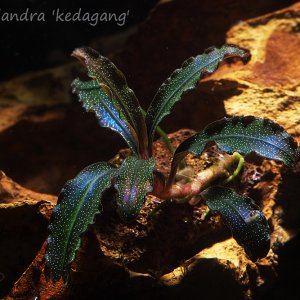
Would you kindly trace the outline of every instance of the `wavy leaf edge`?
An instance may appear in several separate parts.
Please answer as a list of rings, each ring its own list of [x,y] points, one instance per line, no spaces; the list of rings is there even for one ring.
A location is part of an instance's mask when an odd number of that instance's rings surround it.
[[[83,106],[87,112],[93,112],[98,120],[100,126],[103,127],[109,128],[114,131],[121,135],[134,154],[138,155],[138,143],[136,134],[132,127],[128,124],[121,118],[120,114],[111,101],[109,97],[103,90],[99,85],[97,81],[93,79],[88,81],[81,81],[78,77],[71,83],[72,90],[78,97]],[[94,96],[93,91],[99,94]]]
[[[46,264],[46,273],[48,278],[52,278],[52,282],[57,282],[61,277],[66,284],[69,279],[69,268],[70,264],[74,261],[77,252],[81,245],[81,237],[86,231],[89,225],[94,224],[97,215],[98,215],[102,212],[101,198],[104,192],[112,186],[111,179],[117,175],[117,169],[105,162],[98,162],[100,163],[95,163],[86,167],[81,171],[72,179],[67,181],[59,195],[59,201],[53,209],[51,219],[48,227],[48,231],[47,244],[45,256]],[[52,265],[51,259],[52,260],[50,251],[54,251],[54,257],[57,258],[57,249],[50,249],[53,248],[57,248],[57,244],[54,245],[55,241],[54,237],[57,229],[55,227],[59,221],[61,221],[58,210],[61,209],[61,205],[69,204],[62,201],[70,201],[65,198],[65,193],[69,192],[68,190],[70,187],[72,192],[74,184],[76,187],[76,180],[80,180],[80,176],[84,175],[89,170],[100,166],[98,165],[109,168],[105,172],[107,173],[108,177],[107,183],[100,193],[100,196],[98,200],[98,205],[96,209],[92,213],[91,220],[82,228],[80,233],[76,234],[77,244],[75,248],[71,250],[72,254],[68,260],[64,259],[60,267],[60,271],[56,272],[56,267]],[[84,203],[77,209],[77,213],[75,219],[80,215],[79,210],[82,209]],[[98,178],[90,180],[95,183],[102,177],[99,174]],[[66,257],[68,250],[68,246],[65,246],[64,257]],[[84,189],[84,194],[87,194],[86,190],[90,187],[91,183]],[[70,231],[74,230],[75,224],[74,220],[72,228]],[[71,232],[67,241],[69,244],[71,237]]]
[[[251,116],[236,116],[228,118],[226,117],[213,122],[205,127],[202,131],[187,139],[182,143],[179,146],[176,150],[172,161],[171,172],[169,179],[169,186],[173,179],[177,170],[178,165],[183,158],[189,153],[196,155],[199,155],[213,142],[222,150],[228,153],[239,152],[246,155],[252,152],[256,152],[259,155],[268,159],[272,159],[282,161],[289,167],[293,166],[299,160],[300,154],[299,148],[296,142],[291,135],[286,132],[284,128],[270,119]],[[240,136],[240,146],[233,146],[229,145],[221,146],[220,145],[214,136],[215,133],[219,134],[225,128],[231,125],[233,130],[235,130],[237,126],[241,125],[239,129],[241,130],[249,128],[254,122],[261,123],[261,129],[270,130],[270,136],[272,130],[272,137],[275,138],[277,137],[279,142],[283,144],[283,149],[269,142],[269,144],[280,150],[279,152],[272,155],[261,153],[268,148],[263,148],[259,152],[258,148],[252,147],[247,151],[241,150],[243,136]],[[287,156],[285,160],[279,155],[281,150]],[[198,137],[200,142],[198,148],[196,146]],[[201,137],[206,135],[209,136],[201,141]],[[257,140],[254,137],[253,140]],[[264,140],[258,140],[261,142]],[[267,145],[268,141],[265,142]]]
[[[271,238],[270,233],[270,228],[265,216],[258,205],[254,201],[253,199],[247,196],[239,194],[230,188],[219,186],[212,186],[202,192],[201,195],[204,199],[210,210],[219,212],[224,222],[230,230],[234,239],[236,240],[238,244],[242,246],[249,257],[252,261],[256,261],[257,259],[265,257],[269,251]]]
[[[116,177],[114,186],[118,193],[117,197],[118,211],[121,216],[123,220],[129,220],[136,217],[140,211],[144,203],[146,194],[151,192],[153,189],[153,182],[154,178],[153,173],[155,165],[154,157],[152,157],[147,160],[138,159],[137,157],[133,156],[129,156],[123,162]]]
[[[88,47],[81,47],[74,50],[71,55],[76,58],[87,68],[89,77],[98,81],[99,85],[110,98],[113,94],[112,102],[119,113],[121,118],[128,123],[137,136],[137,140],[139,144],[139,155],[147,157],[147,150],[148,139],[145,120],[142,111],[142,109],[132,89],[127,85],[127,81],[124,75],[109,58],[102,55],[92,48]]]
[[[250,60],[251,56],[249,50],[239,47],[233,44],[225,44],[219,48],[213,46],[204,51],[204,53],[188,59],[184,61],[180,68],[176,69],[163,83],[158,90],[148,109],[146,119],[146,124],[147,124],[149,140],[151,141],[154,133],[155,129],[162,120],[164,118],[169,114],[174,106],[182,97],[185,93],[195,88],[200,80],[205,76],[208,76],[215,72],[223,61],[231,57],[240,58],[243,62],[245,64]],[[160,102],[159,98],[164,96],[160,95],[166,93],[166,89],[171,85],[173,80],[175,80],[180,76],[180,72],[184,72],[186,68],[191,67],[193,62],[194,64],[198,58],[198,61],[205,56],[213,55],[211,53],[217,52],[221,53],[224,48],[228,48],[228,52],[225,52],[222,57],[216,58],[215,67],[211,70],[209,70],[209,65],[215,63],[211,61],[201,70],[194,71],[194,73],[188,78],[197,77],[194,83],[187,82],[187,87],[182,89],[181,93],[177,88],[177,93],[179,92],[180,96],[174,100],[169,109],[162,114],[163,108],[160,108],[160,113],[156,113],[156,117],[152,121],[151,118],[157,108],[159,102]],[[166,107],[170,100],[176,93],[175,91],[168,101],[163,102]],[[229,53],[234,49],[237,53]],[[197,73],[200,73],[196,76]]]

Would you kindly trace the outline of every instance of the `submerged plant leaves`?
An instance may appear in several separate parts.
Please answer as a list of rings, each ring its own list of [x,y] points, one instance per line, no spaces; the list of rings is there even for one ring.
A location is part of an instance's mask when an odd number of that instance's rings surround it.
[[[221,215],[224,222],[230,229],[234,238],[245,250],[251,260],[255,261],[258,259],[266,256],[270,248],[270,230],[266,218],[260,209],[251,198],[237,194],[234,190],[227,188],[215,186],[207,189],[203,192],[201,194],[204,198],[209,208],[213,211],[218,211]]]
[[[96,51],[88,47],[84,47],[82,48],[78,48],[73,51],[72,55],[81,61],[88,69],[88,76],[97,81],[99,85],[111,99],[112,103],[119,113],[122,119],[135,133],[138,138],[139,146],[139,153],[142,153],[147,146],[147,136],[145,120],[139,103],[133,91],[128,86],[124,74],[107,58],[101,55]]]
[[[130,130],[129,126],[120,118],[120,114],[114,106],[109,96],[105,93],[96,80],[92,80],[85,82],[75,79],[72,84],[73,92],[77,94],[84,107],[87,111],[93,111],[96,115],[98,119],[101,126],[109,128],[119,133],[124,139],[128,145],[135,154],[138,154],[138,147],[137,138],[134,130]]]
[[[218,67],[220,62],[229,57],[237,57],[242,59],[245,64],[248,61],[250,57],[249,51],[240,48],[234,45],[223,45],[220,49],[213,47],[205,53],[189,59],[185,61],[180,69],[175,70],[172,74],[162,85],[159,89],[150,105],[147,112],[146,121],[149,136],[149,140],[152,141],[153,136],[155,129],[164,117],[170,113],[175,104],[181,97],[183,93],[195,87],[200,78],[205,75],[213,73]]]
[[[155,166],[154,158],[150,158],[149,160],[141,160],[134,156],[130,156],[125,159],[119,170],[117,175],[116,180],[115,186],[118,192],[117,201],[119,213],[120,213],[122,218],[126,220],[131,219],[137,216],[143,205],[145,200],[145,196],[148,192],[152,191],[153,175],[154,166]]]
[[[67,281],[69,274],[68,265],[74,260],[76,252],[80,245],[80,235],[86,231],[88,224],[93,223],[94,217],[99,210],[102,193],[111,186],[111,178],[115,176],[117,171],[106,163],[102,162],[88,166],[83,170],[73,179],[67,182],[59,196],[59,201],[53,210],[51,221],[49,228],[48,244],[45,257],[47,267],[53,280],[56,281],[63,277],[64,281]]]
[[[240,117],[224,118],[210,124],[202,131],[184,141],[177,149],[174,156],[172,164],[172,174],[175,172],[180,161],[190,152],[197,155],[202,153],[210,142],[215,142],[220,149],[229,153],[238,152],[243,154],[247,154],[253,151],[269,159],[283,161],[287,166],[291,166],[296,163],[299,158],[299,150],[297,145],[291,136],[279,125],[268,119],[250,116]]]

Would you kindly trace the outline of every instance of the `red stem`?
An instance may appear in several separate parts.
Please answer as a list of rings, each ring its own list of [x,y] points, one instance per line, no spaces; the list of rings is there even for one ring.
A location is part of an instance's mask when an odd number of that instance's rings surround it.
[[[155,184],[152,194],[162,199],[181,198],[190,197],[198,194],[205,189],[211,185],[215,180],[227,177],[228,176],[228,172],[237,162],[236,156],[224,154],[224,157],[214,164],[208,168],[200,172],[188,183],[184,184],[174,183],[170,185],[163,185],[160,183]]]

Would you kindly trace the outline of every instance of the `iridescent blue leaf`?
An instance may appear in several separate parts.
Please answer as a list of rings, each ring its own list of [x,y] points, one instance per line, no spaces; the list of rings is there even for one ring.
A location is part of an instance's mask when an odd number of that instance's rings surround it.
[[[269,251],[270,247],[270,230],[266,218],[260,209],[251,198],[237,194],[234,190],[227,188],[215,186],[207,189],[203,192],[201,194],[205,200],[209,208],[213,211],[218,211],[221,215],[224,222],[230,229],[234,238],[244,249],[252,261],[255,261],[260,258],[265,257]]]
[[[229,57],[236,57],[242,59],[245,64],[248,61],[250,57],[249,51],[238,47],[234,45],[224,45],[220,48],[211,47],[205,54],[192,57],[185,61],[180,69],[175,70],[169,78],[162,84],[150,105],[147,112],[146,121],[149,139],[151,142],[155,129],[164,117],[168,115],[175,104],[181,97],[183,93],[194,88],[199,80],[205,75],[213,73],[218,67],[220,62]]]
[[[141,160],[134,156],[130,156],[125,159],[119,170],[117,175],[116,180],[115,186],[118,192],[117,201],[118,206],[118,210],[122,218],[127,219],[131,219],[137,216],[143,205],[145,200],[145,195],[152,190],[153,176],[153,172],[155,164],[153,157],[148,160]]]
[[[116,175],[116,170],[106,163],[101,162],[88,166],[83,170],[73,179],[67,182],[65,186],[60,193],[58,203],[53,210],[51,221],[49,228],[48,244],[45,257],[47,267],[53,280],[56,281],[62,277],[66,282],[69,275],[68,265],[74,260],[76,252],[80,245],[80,236],[87,228],[88,224],[93,223],[94,217],[101,209],[101,205],[100,201],[103,192],[111,186],[111,178]]]
[[[83,48],[78,48],[73,51],[72,55],[85,65],[88,71],[88,76],[97,81],[99,85],[111,99],[112,103],[119,113],[121,118],[132,130],[136,134],[139,145],[139,152],[142,157],[146,150],[148,141],[145,119],[138,101],[133,91],[128,87],[126,79],[123,73],[107,58],[101,55],[93,49],[88,47],[81,47]]]
[[[101,126],[109,128],[119,133],[125,140],[134,153],[138,155],[138,146],[136,141],[137,139],[133,130],[130,130],[129,126],[122,120],[119,113],[113,104],[109,96],[102,89],[96,80],[92,80],[85,82],[80,81],[79,79],[75,79],[72,84],[73,92],[77,94],[84,107],[87,111],[93,111],[96,115],[98,119]]]
[[[224,118],[209,125],[202,131],[183,142],[177,149],[174,156],[172,164],[172,177],[173,177],[179,163],[189,152],[197,155],[202,153],[210,142],[215,142],[221,150],[231,153],[236,151],[243,154],[247,154],[253,151],[267,158],[282,161],[288,166],[291,166],[297,162],[299,158],[299,149],[296,142],[293,139],[281,126],[268,119],[249,116],[241,117]]]

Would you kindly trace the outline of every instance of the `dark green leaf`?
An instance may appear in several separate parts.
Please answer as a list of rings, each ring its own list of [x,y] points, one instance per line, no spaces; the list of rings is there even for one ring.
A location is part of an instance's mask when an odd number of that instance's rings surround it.
[[[142,207],[144,203],[146,193],[152,191],[153,173],[155,163],[153,157],[148,160],[141,160],[133,156],[129,156],[131,157],[126,158],[119,170],[116,180],[115,186],[118,192],[117,201],[119,212],[122,218],[126,219],[130,219],[136,217]]]
[[[93,111],[96,115],[98,119],[101,126],[110,128],[118,132],[125,140],[134,153],[138,155],[138,149],[137,138],[138,137],[134,136],[135,132],[130,130],[126,123],[121,119],[119,113],[111,101],[109,97],[102,89],[96,80],[92,80],[85,82],[80,81],[79,79],[75,79],[72,84],[73,90],[74,93],[78,94],[79,98],[82,103],[84,108],[88,111]]]
[[[288,166],[292,166],[299,158],[299,150],[293,138],[280,126],[269,119],[248,116],[244,117],[239,117],[225,118],[214,122],[209,125],[202,131],[183,142],[177,149],[174,156],[172,164],[172,177],[175,172],[179,163],[185,155],[190,152],[197,155],[202,153],[210,142],[215,142],[221,150],[231,153],[236,151],[243,154],[247,154],[253,151],[267,158],[282,161]]]
[[[96,51],[88,47],[74,49],[72,55],[81,61],[87,68],[89,77],[96,80],[103,90],[107,93],[121,117],[129,127],[132,127],[138,137],[139,145],[139,153],[143,153],[147,146],[147,138],[145,120],[139,103],[133,91],[128,87],[124,74],[107,58],[102,56]]]
[[[181,97],[183,93],[195,87],[200,78],[205,75],[213,73],[217,69],[220,62],[229,57],[239,57],[245,62],[249,61],[250,56],[248,51],[233,45],[225,45],[218,49],[214,47],[209,49],[209,52],[191,58],[185,61],[180,69],[175,70],[172,74],[162,85],[155,96],[148,110],[146,118],[146,124],[147,124],[149,140],[152,140],[155,129],[164,117],[169,114],[174,105]]]
[[[67,182],[59,196],[59,201],[53,210],[51,221],[49,228],[48,244],[46,254],[46,260],[47,266],[54,281],[59,280],[61,276],[66,282],[68,278],[68,265],[74,260],[76,252],[80,245],[80,236],[94,220],[94,216],[99,210],[100,202],[102,194],[111,184],[111,178],[116,175],[116,170],[106,163],[101,162],[88,166],[83,170],[73,179]]]
[[[259,207],[255,204],[251,198],[237,194],[234,190],[227,188],[215,186],[207,189],[200,194],[204,197],[209,208],[214,211],[217,211],[221,214],[222,218],[231,231],[233,236],[236,240],[245,250],[251,260],[255,261],[258,259],[266,256],[270,248],[270,230],[266,219]]]

